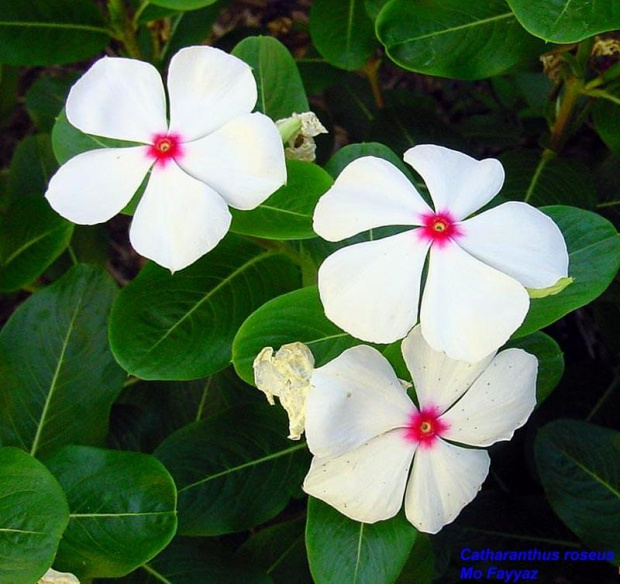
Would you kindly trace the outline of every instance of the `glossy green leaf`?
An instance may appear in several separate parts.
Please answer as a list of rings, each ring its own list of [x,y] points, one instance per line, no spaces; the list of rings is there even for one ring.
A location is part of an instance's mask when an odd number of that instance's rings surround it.
[[[115,362],[108,345],[106,324],[110,307],[116,294],[116,287],[107,274],[94,266],[78,265],[52,285],[36,293],[20,306],[0,332],[0,437],[3,444],[19,446],[35,455],[69,443],[98,444],[105,438],[111,404],[120,392],[125,375]]]
[[[402,515],[372,524],[366,524],[351,520],[320,500],[309,498],[306,534],[307,549],[310,568],[316,584],[348,583],[363,584],[390,584],[395,582],[411,551],[417,532]]]
[[[559,43],[570,43],[577,42],[602,32],[610,31],[620,28],[620,6],[616,0],[547,0],[543,3],[533,3],[529,0],[507,0],[512,10],[520,22],[530,33],[550,42]]]
[[[55,565],[59,570],[71,572],[81,579],[97,577],[117,577],[125,575],[156,555],[170,542],[176,532],[176,488],[169,473],[156,458],[146,454],[116,451],[80,446],[68,446],[56,451],[44,461],[46,465],[62,486],[67,496],[70,512],[70,520],[59,547]]]
[[[254,384],[252,364],[258,353],[266,346],[270,346],[277,350],[284,344],[299,341],[309,346],[315,358],[316,366],[320,366],[334,358],[346,349],[361,343],[340,329],[326,318],[316,287],[307,287],[281,296],[270,301],[253,313],[240,327],[233,344],[233,364],[238,375],[247,383]]]
[[[520,62],[536,56],[544,50],[544,44],[527,33],[521,26],[504,0],[470,0],[465,3],[460,0],[391,0],[378,15],[376,26],[379,39],[385,47],[388,55],[399,66],[412,71],[457,79],[479,79],[501,74]]]
[[[69,510],[63,490],[44,465],[21,450],[10,447],[0,448],[0,584],[31,584],[43,575],[53,562],[59,542],[69,520]]]
[[[41,194],[37,194],[13,199],[4,212],[0,212],[0,292],[16,290],[29,283],[42,274],[45,270],[68,246],[73,232],[73,225],[55,212]]]
[[[288,49],[276,39],[271,37],[248,37],[240,42],[231,53],[251,66],[256,80],[258,91],[257,110],[276,120],[288,117],[293,113],[302,113],[310,109],[300,75],[294,60]]]
[[[371,87],[367,79],[351,73],[344,75],[340,75],[340,81],[325,91],[325,100],[335,123],[345,128],[351,140],[358,141],[364,141],[372,122],[376,118],[378,110],[373,97]]]
[[[332,185],[333,181],[327,172],[317,165],[307,162],[288,160],[287,165],[287,184],[279,189],[264,202],[252,211],[240,211],[231,209],[233,217],[231,231],[242,234],[271,239],[306,239],[316,237],[312,224],[313,211],[319,199]]]
[[[152,263],[146,265],[137,278],[121,291],[112,311],[110,319],[110,342],[117,360],[128,372],[143,379],[180,380],[204,377],[222,369],[230,362],[232,342],[238,328],[249,315],[268,300],[296,287],[299,282],[299,271],[286,257],[266,250],[237,236],[228,235],[215,249],[189,267],[173,275],[168,271]]]
[[[43,195],[47,189],[47,185],[58,166],[53,153],[49,135],[43,133],[28,137],[20,142],[15,151],[11,162],[7,187],[9,197],[16,199],[25,195],[38,194]]]
[[[620,516],[620,432],[575,420],[556,420],[539,431],[536,441],[536,462],[540,478],[550,503],[557,514],[575,534],[591,548],[597,550],[612,550],[615,554],[617,564],[620,554],[620,539],[618,535],[618,524]]]
[[[70,89],[77,79],[77,75],[73,74],[65,74],[59,77],[43,76],[36,80],[28,90],[25,96],[25,106],[29,115],[40,131],[47,132],[51,132],[58,116],[64,107],[67,96]]]
[[[620,156],[620,105],[609,100],[603,99],[597,99],[592,110],[592,116],[595,128],[601,138],[614,154]],[[616,96],[620,96],[620,89],[615,91]]]
[[[310,32],[313,43],[319,52],[333,65],[342,69],[353,70],[361,68],[373,53],[377,45],[371,20],[366,12],[363,0],[346,0],[335,2],[331,0],[314,0],[310,15]]]
[[[271,579],[257,568],[240,561],[236,558],[220,543],[214,539],[200,538],[176,537],[161,554],[124,578],[111,580],[98,580],[97,584],[273,584]]]
[[[513,336],[520,337],[540,329],[554,322],[570,312],[590,302],[602,294],[613,279],[620,266],[620,239],[614,226],[600,215],[580,209],[558,205],[547,207],[541,209],[556,222],[563,234],[567,244],[569,255],[569,275],[575,281],[558,294],[531,300],[530,309],[524,323]]]
[[[101,13],[95,3],[89,0],[30,0],[26,2],[17,2],[13,0],[0,0],[0,62],[16,65],[45,65],[67,63],[83,60],[94,55],[103,49],[110,39]]]
[[[286,416],[281,408],[269,406],[265,403],[234,408],[181,429],[164,441],[154,453],[170,471],[178,487],[179,533],[183,535],[217,535],[245,530],[271,519],[283,510],[292,494],[296,492],[309,465],[305,443],[293,442],[286,438],[288,433]]]
[[[417,533],[415,539],[414,544],[410,554],[395,584],[431,584],[435,578],[435,555],[430,537],[424,533]]]
[[[214,4],[218,0],[149,0],[150,3],[154,5],[181,11],[196,10]]]

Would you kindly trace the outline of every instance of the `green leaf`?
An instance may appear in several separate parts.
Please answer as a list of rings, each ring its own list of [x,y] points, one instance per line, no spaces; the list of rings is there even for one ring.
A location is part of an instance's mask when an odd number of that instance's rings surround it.
[[[58,482],[40,462],[18,449],[9,447],[0,448],[0,584],[31,584],[39,579],[52,564],[61,537],[69,520],[69,510],[65,496]]]
[[[554,322],[570,312],[590,302],[602,294],[613,279],[620,266],[620,239],[616,230],[610,222],[595,213],[567,206],[551,206],[540,209],[556,222],[563,234],[567,244],[569,255],[569,275],[575,281],[558,294],[531,300],[530,309],[524,323],[513,336],[520,337],[540,329]]]
[[[307,287],[281,296],[270,301],[253,313],[240,327],[233,344],[233,364],[238,375],[249,384],[254,384],[252,364],[255,357],[264,347],[270,346],[277,350],[284,344],[298,341],[307,344],[314,355],[316,366],[320,366],[339,355],[343,350],[362,343],[340,329],[326,318],[316,287]]]
[[[231,53],[244,61],[252,67],[258,90],[257,110],[276,120],[288,117],[293,113],[307,112],[310,108],[296,63],[287,48],[276,39],[271,37],[248,37],[240,42]]]
[[[77,79],[77,75],[73,74],[65,74],[59,77],[44,76],[37,79],[27,91],[25,97],[25,106],[30,117],[40,131],[51,133],[58,116],[63,109],[68,94],[71,87]]]
[[[59,570],[71,572],[81,579],[123,576],[155,556],[171,541],[176,529],[176,488],[169,473],[156,458],[145,454],[105,450],[97,448],[78,446],[65,446],[44,461],[46,465],[61,484],[67,496],[70,510],[70,520],[59,547],[55,565]]]
[[[143,379],[184,380],[204,377],[223,369],[230,362],[232,341],[239,326],[251,313],[271,298],[296,287],[299,282],[299,272],[286,257],[263,249],[237,236],[229,235],[217,248],[187,268],[174,275],[153,263],[147,264],[135,280],[122,290],[113,308],[110,319],[110,342],[117,360],[128,372]]]
[[[512,10],[519,21],[530,33],[548,41],[556,43],[570,43],[577,42],[602,32],[611,31],[620,28],[620,7],[615,0],[548,0],[542,4],[534,3],[528,0],[507,0]]]
[[[371,125],[377,114],[377,109],[368,80],[353,73],[343,75],[341,73],[339,82],[325,91],[325,99],[330,113],[333,117],[333,121],[346,129],[351,140],[363,141]]]
[[[554,510],[572,531],[591,548],[597,550],[613,550],[617,564],[620,553],[620,539],[618,535],[618,523],[620,516],[620,432],[574,420],[555,420],[539,431],[536,441],[536,462],[540,478],[548,498]]]
[[[384,45],[388,56],[401,67],[416,72],[458,79],[479,79],[504,73],[518,63],[533,57],[544,51],[543,43],[531,36],[522,28],[504,0],[470,0],[465,3],[460,0],[391,0],[378,15],[376,26],[379,39]]]
[[[30,297],[12,316],[0,333],[0,437],[4,444],[19,446],[35,455],[69,443],[98,444],[105,438],[111,404],[120,392],[124,374],[113,359],[107,341],[106,324],[109,310],[116,293],[116,286],[102,269],[79,264],[53,284]]]
[[[239,561],[221,544],[214,539],[200,538],[177,537],[162,553],[125,578],[110,580],[98,580],[98,584],[272,584],[272,580],[257,568]]]
[[[175,10],[184,11],[188,11],[195,10],[209,6],[217,2],[217,0],[149,0],[149,3],[158,6]]]
[[[612,152],[616,155],[620,155],[620,107],[618,104],[606,99],[597,99],[592,110],[592,116],[595,128],[601,138]],[[614,94],[620,95],[620,92],[616,89]]]
[[[29,136],[21,142],[16,149],[11,162],[7,187],[9,197],[15,199],[25,195],[36,194],[43,195],[46,190],[49,180],[58,167],[52,149],[49,135],[43,134]]]
[[[424,533],[417,533],[415,539],[414,544],[410,554],[395,584],[431,584],[435,578],[435,555],[430,537]]]
[[[216,535],[246,530],[271,519],[283,510],[292,494],[296,492],[308,467],[306,443],[292,442],[286,438],[288,432],[286,417],[282,409],[270,406],[265,403],[234,408],[181,429],[166,439],[154,453],[170,471],[178,487],[179,533],[183,535]]]
[[[54,211],[42,195],[38,194],[13,199],[4,212],[0,213],[0,292],[16,290],[29,283],[42,274],[47,268],[68,247],[73,231],[73,224],[65,220]]]
[[[317,235],[313,230],[313,211],[319,199],[333,184],[331,177],[320,167],[312,163],[293,160],[287,160],[287,184],[279,189],[264,202],[252,211],[239,211],[231,208],[233,219],[230,231],[246,235],[280,240],[313,238]]]
[[[537,393],[537,405],[540,405],[549,395],[558,384],[564,372],[564,359],[562,351],[556,341],[544,333],[540,332],[536,332],[530,335],[509,341],[504,348],[520,348],[533,355],[538,359],[538,369],[536,393]]]
[[[0,46],[0,62],[16,65],[50,65],[81,61],[96,54],[106,46],[109,38],[103,17],[95,3],[89,0],[30,0],[26,2],[16,2],[12,0],[0,0],[0,36],[3,40]]]
[[[395,582],[411,551],[417,532],[402,515],[372,524],[360,523],[349,519],[328,505],[317,499],[311,497],[309,501],[306,533],[308,557],[311,571],[316,584],[348,583],[355,584],[390,584]]]
[[[361,68],[373,53],[377,45],[374,35],[372,22],[365,10],[364,0],[346,0],[335,2],[331,0],[314,0],[310,14],[310,32],[312,40],[317,50],[334,66],[347,70],[353,70]]]

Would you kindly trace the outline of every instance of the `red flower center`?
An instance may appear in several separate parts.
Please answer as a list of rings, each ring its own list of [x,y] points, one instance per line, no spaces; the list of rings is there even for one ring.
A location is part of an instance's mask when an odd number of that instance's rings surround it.
[[[432,244],[442,247],[451,241],[459,237],[463,234],[461,227],[454,220],[452,216],[449,212],[439,212],[437,213],[429,213],[422,216],[423,225],[419,231],[421,237]]]
[[[448,429],[448,425],[440,419],[440,413],[438,409],[434,407],[430,407],[415,412],[411,415],[409,423],[406,429],[406,439],[422,447],[431,447],[440,436]]]
[[[152,143],[149,147],[148,152],[148,156],[155,161],[155,164],[161,167],[165,167],[170,160],[178,158],[183,154],[182,149],[180,136],[176,134],[155,134],[152,139]]]

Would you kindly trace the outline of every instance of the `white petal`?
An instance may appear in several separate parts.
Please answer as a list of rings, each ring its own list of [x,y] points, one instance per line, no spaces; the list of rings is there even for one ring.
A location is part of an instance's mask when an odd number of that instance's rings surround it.
[[[529,307],[529,298],[526,290],[520,283],[477,260],[453,243],[440,249],[435,246],[431,249],[428,275],[422,300],[420,321],[424,338],[435,350],[446,352],[451,358],[474,363],[481,360],[504,344],[523,321]]]
[[[148,151],[147,147],[98,149],[81,153],[62,165],[51,179],[45,196],[54,210],[64,217],[78,224],[94,224],[106,221],[118,213],[127,205],[145,177],[152,162],[147,155]]]
[[[485,212],[466,221],[461,225],[464,236],[458,240],[460,246],[481,261],[516,279],[524,286],[531,288],[544,288],[554,285],[559,279],[568,276],[568,252],[562,233],[550,217],[526,203],[518,202],[508,202]]]
[[[434,145],[418,145],[405,152],[404,159],[421,175],[425,182],[435,206],[436,212],[449,211],[456,221],[463,219],[490,201],[499,191],[503,185],[505,173],[501,164],[497,159],[487,159],[480,161],[457,151]]]
[[[137,252],[174,272],[187,266],[215,247],[227,232],[231,221],[231,216],[225,201],[215,192],[206,185],[192,178],[178,167],[174,161],[170,160],[165,168],[154,167],[146,189],[135,213],[130,232],[130,240]]]
[[[318,287],[326,315],[330,320],[350,334],[362,340],[380,343],[389,343],[404,337],[417,321],[421,275],[429,244],[420,240],[414,230],[374,241],[359,243],[339,250],[327,258],[320,267],[318,275]]]
[[[423,338],[420,326],[418,324],[403,341],[401,348],[404,359],[414,381],[416,394],[422,408],[436,408],[442,413],[459,398],[463,395],[493,359],[494,353],[476,363],[471,364],[466,362],[452,359],[442,352],[435,351]]]
[[[408,520],[420,531],[433,534],[438,532],[445,525],[452,522],[464,507],[472,501],[479,491],[488,473],[490,461],[487,451],[462,448],[448,444],[439,438],[430,448],[418,448],[415,456],[412,474],[405,496],[405,510]]]
[[[168,87],[170,98],[170,131],[180,133],[185,141],[194,140],[207,135],[237,116],[251,112],[257,100],[257,92],[256,83],[250,67],[241,60],[218,49],[205,46],[196,46],[182,49],[171,59],[168,76]]]
[[[422,225],[419,215],[433,212],[423,200],[414,187],[401,171],[389,162],[380,158],[369,156],[354,160],[341,172],[331,189],[319,200],[314,213],[314,231],[328,241],[338,241],[372,228],[394,225]]]
[[[66,115],[71,124],[85,133],[111,138],[147,143],[151,142],[154,134],[165,132],[167,128],[166,111],[166,100],[162,80],[156,69],[150,64],[132,59],[104,57],[95,63],[78,81],[70,91],[66,105]]]
[[[219,193],[234,208],[245,210],[253,209],[264,201],[276,190],[286,182],[286,170],[282,140],[275,125],[268,117],[258,113],[242,115],[204,138],[183,145],[184,154],[178,161],[181,167],[196,178],[206,183]]]
[[[311,379],[311,389],[308,394],[306,405],[306,437],[310,451],[319,458],[338,456],[387,431],[406,426],[415,409],[388,361],[375,349],[363,345],[346,350],[338,357],[325,365],[314,370]]]
[[[415,451],[415,445],[407,441],[402,430],[394,430],[373,439],[354,450],[336,458],[326,459],[314,458],[309,472],[303,484],[304,491],[310,495],[322,500],[334,507],[349,518],[366,523],[372,523],[390,518],[396,515],[401,507],[412,458]]]
[[[443,438],[475,446],[488,446],[498,441],[511,439],[515,430],[525,424],[536,404],[536,380],[538,364],[537,358],[520,349],[508,349],[498,354],[492,362],[460,400],[440,418],[448,424],[449,429],[442,433]]]

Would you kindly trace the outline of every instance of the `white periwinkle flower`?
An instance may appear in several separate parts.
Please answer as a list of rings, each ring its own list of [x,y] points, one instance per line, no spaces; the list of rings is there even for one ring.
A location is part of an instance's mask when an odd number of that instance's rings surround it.
[[[418,320],[418,307],[422,296],[419,319],[425,339],[436,350],[444,351],[452,358],[473,362],[480,360],[503,344],[523,321],[530,305],[526,288],[547,288],[568,274],[568,253],[562,233],[549,217],[526,203],[508,202],[467,219],[498,193],[505,179],[502,164],[496,159],[477,160],[456,151],[433,145],[419,145],[408,150],[403,157],[424,179],[434,204],[434,210],[426,203],[402,172],[385,160],[371,156],[356,159],[342,171],[332,188],[320,199],[314,214],[314,230],[329,241],[339,241],[369,229],[387,226],[416,226],[399,234],[346,247],[329,256],[319,269],[319,290],[327,317],[350,334],[365,341],[387,343],[405,337]],[[428,271],[423,296],[419,290],[427,255]]]
[[[403,356],[413,378],[420,409],[414,405],[386,359],[375,349],[362,345],[345,351],[337,358],[314,371],[306,406],[306,437],[309,448],[315,457],[303,486],[307,493],[324,501],[354,520],[371,523],[396,516],[404,500],[407,519],[420,531],[435,533],[455,519],[465,505],[474,499],[487,475],[490,461],[486,450],[461,446],[485,447],[501,440],[509,440],[516,429],[524,424],[535,406],[537,358],[520,349],[508,349],[474,364],[452,360],[443,353],[434,351],[424,340],[418,325],[402,343]]]
[[[184,268],[209,251],[224,237],[232,220],[228,206],[244,210],[253,209],[286,182],[286,173],[282,142],[275,124],[265,115],[251,112],[257,100],[256,84],[249,66],[237,58],[214,48],[201,46],[182,49],[171,60],[168,73],[169,120],[167,114],[167,99],[161,77],[152,65],[136,60],[121,58],[104,58],[96,62],[72,88],[66,103],[66,113],[70,124],[88,134],[140,143],[133,147],[96,149],[79,154],[65,163],[52,178],[46,195],[51,205],[59,214],[76,223],[93,224],[107,221],[125,207],[150,171],[145,192],[136,210],[130,232],[131,243],[140,254],[173,271]]]

